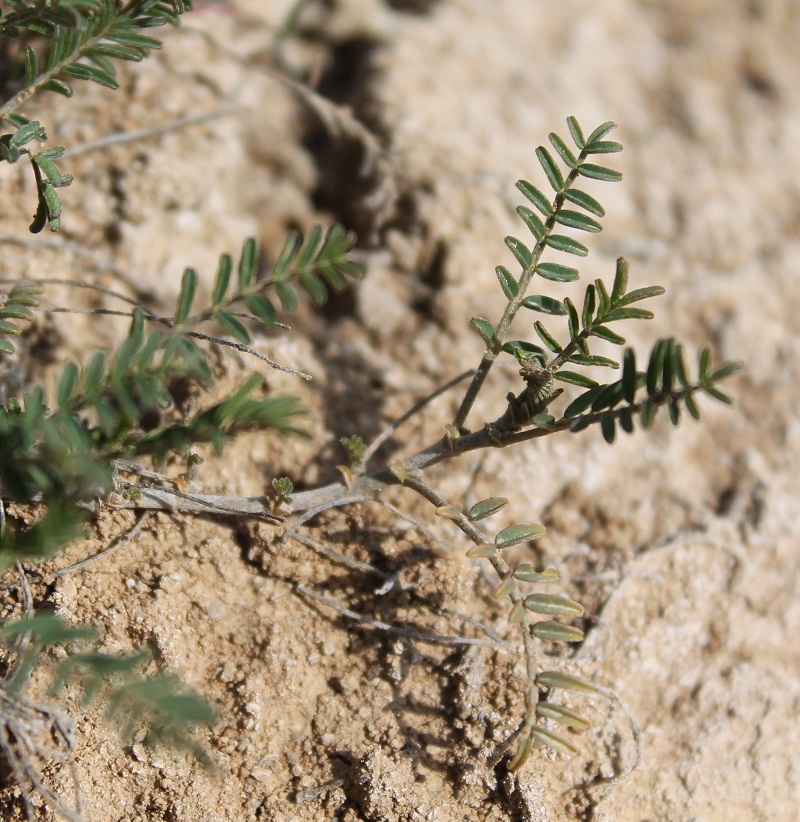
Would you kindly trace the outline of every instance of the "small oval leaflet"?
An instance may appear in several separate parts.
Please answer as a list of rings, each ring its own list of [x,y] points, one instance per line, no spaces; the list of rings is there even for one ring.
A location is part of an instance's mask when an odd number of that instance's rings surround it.
[[[566,597],[558,595],[542,594],[533,594],[525,598],[524,604],[527,609],[538,613],[579,617],[583,615],[584,609],[582,605]]]
[[[515,586],[515,582],[512,574],[508,573],[494,591],[492,597],[495,601],[499,601],[508,595]]]
[[[513,604],[512,610],[508,618],[508,622],[512,624],[520,623],[523,619],[525,615],[525,610],[521,600]]]
[[[585,718],[575,712],[545,700],[537,704],[536,712],[539,716],[559,722],[567,726],[583,730],[588,729],[591,725]]]
[[[554,751],[570,756],[576,755],[578,750],[563,738],[541,727],[537,727],[532,730],[532,736],[542,742]]]
[[[436,516],[451,519],[459,516],[462,512],[461,506],[456,504],[452,505],[448,505],[437,507],[434,512]]]
[[[519,580],[529,582],[555,582],[560,580],[560,573],[554,568],[550,567],[545,568],[538,572],[534,566],[528,563],[524,563],[517,566],[514,572],[514,577]]]
[[[473,547],[467,551],[467,557],[472,558],[483,558],[493,556],[496,554],[497,546],[493,543],[484,543]]]
[[[557,688],[585,693],[595,693],[596,689],[592,684],[579,678],[564,674],[558,671],[547,671],[538,673],[536,680],[537,686],[547,689],[552,689]]]
[[[538,622],[533,626],[532,633],[539,639],[554,642],[579,642],[583,640],[584,636],[584,632],[577,627],[565,624],[555,621]]]
[[[493,497],[482,500],[471,507],[467,515],[470,521],[475,522],[486,518],[508,506],[510,500],[500,497]]]
[[[530,523],[511,526],[504,529],[497,534],[495,538],[495,546],[498,548],[506,548],[538,537],[544,534],[546,530],[543,525]]]
[[[550,297],[539,295],[532,295],[524,298],[521,303],[523,307],[546,314],[561,316],[567,313],[563,303],[559,300]]]
[[[488,346],[493,346],[495,339],[494,329],[489,321],[481,317],[474,317],[470,322],[471,327],[479,334],[486,344]]]

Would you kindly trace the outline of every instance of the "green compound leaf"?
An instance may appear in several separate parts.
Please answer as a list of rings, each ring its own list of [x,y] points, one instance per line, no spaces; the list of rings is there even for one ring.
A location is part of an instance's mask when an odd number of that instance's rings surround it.
[[[497,548],[506,548],[542,536],[546,531],[543,525],[532,523],[527,523],[508,527],[499,532],[496,536],[494,541]]]
[[[498,265],[495,270],[503,292],[507,299],[511,300],[517,297],[519,293],[519,287],[516,280],[507,268]]]
[[[543,278],[551,281],[562,282],[570,282],[578,280],[580,276],[578,269],[556,263],[544,262],[536,265],[536,273]]]
[[[588,248],[578,241],[565,235],[551,234],[545,240],[546,245],[563,252],[572,254],[583,257],[588,255]]]
[[[566,309],[561,301],[550,297],[539,295],[532,295],[523,299],[521,305],[532,310],[549,315],[560,316],[566,315]]]
[[[509,505],[509,500],[501,497],[493,497],[481,501],[472,506],[469,510],[467,516],[471,522],[479,521],[489,517],[503,509]]]
[[[558,193],[564,188],[564,179],[562,174],[551,154],[543,147],[541,146],[536,149],[536,155],[553,189]]]
[[[534,185],[524,180],[519,180],[516,185],[523,195],[535,205],[542,213],[545,217],[549,217],[552,212],[552,205],[549,199]]]

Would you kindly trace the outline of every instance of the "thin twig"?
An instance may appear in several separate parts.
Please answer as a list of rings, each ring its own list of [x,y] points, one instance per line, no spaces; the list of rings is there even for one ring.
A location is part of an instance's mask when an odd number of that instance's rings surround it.
[[[138,300],[97,284],[53,278],[33,278],[29,281],[36,283],[80,288],[94,291],[125,302],[143,311],[148,319],[170,328],[174,327],[173,318],[159,315],[145,304]],[[231,348],[259,359],[274,369],[309,381],[313,379],[311,375],[277,363],[249,346],[224,338],[197,331],[186,330],[182,332],[187,336]],[[39,306],[37,310],[53,313],[87,314],[100,314],[120,316],[133,316],[132,312],[121,312],[110,309],[98,308],[83,309]],[[230,312],[237,316],[252,320],[259,320],[255,316],[246,312]],[[290,326],[277,322],[273,326],[290,331]],[[0,284],[18,283],[18,280],[0,279]]]
[[[300,543],[331,560],[356,570],[372,574],[391,583],[395,583],[397,579],[397,574],[390,574],[371,565],[351,558],[313,539],[293,533],[292,539]],[[416,601],[443,614],[452,616],[480,630],[500,645],[510,648],[514,646],[497,634],[492,628],[469,616],[453,609],[445,607],[431,601],[411,586],[398,583],[398,587],[410,593]]]
[[[438,388],[416,403],[402,415],[394,421],[383,431],[378,435],[366,449],[363,456],[363,464],[366,465],[377,450],[402,424],[420,411],[432,401],[473,374],[475,370],[467,370]]]
[[[378,569],[371,565],[349,557],[313,539],[295,533],[291,535],[291,539],[302,544],[321,555],[335,562],[356,570],[376,575],[383,579],[390,579],[391,575]]]
[[[90,152],[104,150],[118,145],[122,145],[161,136],[181,129],[237,114],[234,106],[225,106],[212,111],[188,116],[165,122],[155,126],[135,130],[115,132],[93,141],[66,149],[63,156],[70,159]]]
[[[333,508],[367,501],[372,499],[371,497],[361,496],[345,496],[329,502],[326,502],[316,507],[306,511],[299,517],[281,538],[280,542],[285,542],[294,536],[296,530],[312,518],[325,511]]]
[[[148,520],[151,511],[144,511],[138,517],[135,523],[125,532],[114,540],[109,546],[94,554],[82,560],[46,575],[49,579],[54,580],[71,573],[80,571],[113,553],[136,536]]]
[[[406,639],[432,644],[455,646],[478,646],[491,648],[495,650],[508,650],[508,646],[492,640],[434,634],[381,622],[346,608],[325,596],[317,593],[305,586],[298,583],[295,589],[300,593],[329,607],[346,617],[380,630],[398,635]]]

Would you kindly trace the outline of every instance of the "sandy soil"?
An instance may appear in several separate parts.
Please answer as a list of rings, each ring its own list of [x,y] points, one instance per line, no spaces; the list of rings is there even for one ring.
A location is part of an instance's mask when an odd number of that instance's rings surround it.
[[[702,421],[635,434],[609,449],[597,431],[555,437],[434,470],[427,479],[449,500],[462,503],[501,493],[512,501],[497,526],[535,519],[549,528],[530,558],[562,569],[562,589],[588,606],[587,638],[574,657],[551,661],[614,692],[570,701],[594,721],[571,761],[538,750],[516,777],[490,765],[492,753],[521,717],[523,671],[515,651],[416,644],[353,623],[297,594],[297,582],[376,619],[446,634],[478,635],[452,612],[489,624],[515,642],[481,569],[465,558],[465,544],[410,493],[387,497],[429,530],[369,502],[325,515],[307,534],[400,580],[402,588],[381,594],[382,578],[332,564],[266,525],[152,514],[135,541],[87,569],[34,592],[68,619],[101,627],[109,652],[152,642],[159,660],[218,706],[219,722],[202,736],[218,767],[208,774],[183,754],[121,745],[100,714],[66,695],[75,726],[75,760],[86,820],[433,822],[523,820],[791,820],[800,801],[800,687],[798,547],[797,396],[800,294],[800,66],[796,45],[800,11],[791,0],[484,2],[477,0],[347,0],[308,4],[282,58],[372,130],[385,149],[380,162],[359,173],[359,146],[331,131],[271,70],[274,34],[291,3],[202,3],[153,59],[124,73],[121,92],[81,87],[75,101],[48,100],[40,112],[54,141],[77,147],[109,134],[208,113],[217,118],[136,143],[85,153],[63,162],[78,180],[64,196],[61,262],[41,238],[21,248],[35,197],[23,168],[3,167],[3,276],[70,276],[133,291],[168,311],[186,264],[198,268],[208,289],[218,255],[254,233],[273,257],[288,229],[339,220],[360,232],[369,277],[325,312],[301,311],[292,331],[262,341],[262,350],[285,365],[313,372],[313,384],[271,372],[270,386],[303,396],[314,435],[308,442],[249,436],[200,468],[196,486],[210,492],[260,494],[274,476],[289,475],[300,488],[335,479],[342,436],[358,433],[368,440],[420,397],[479,360],[482,345],[467,323],[472,315],[498,316],[503,300],[492,269],[511,262],[502,237],[524,231],[514,213],[518,177],[542,180],[533,150],[572,113],[589,128],[609,118],[620,124],[622,184],[596,188],[609,213],[581,272],[611,281],[615,257],[628,256],[636,285],[665,285],[655,321],[626,328],[628,341],[644,347],[672,333],[694,351],[709,343],[718,359],[742,359],[749,371],[731,384],[735,409],[704,402]],[[120,339],[124,325],[62,316],[41,321],[34,353],[17,379],[50,375],[59,363]],[[436,439],[458,400],[451,392],[406,424],[380,453],[390,461]],[[59,566],[96,552],[134,523],[133,513],[101,514],[95,536],[58,559]],[[511,364],[476,406],[473,426],[500,415]],[[219,387],[221,395],[257,363],[229,361]],[[17,791],[0,791],[2,818],[23,818]],[[55,764],[46,779],[70,796],[70,769]],[[74,292],[50,292],[55,303],[76,303]]]

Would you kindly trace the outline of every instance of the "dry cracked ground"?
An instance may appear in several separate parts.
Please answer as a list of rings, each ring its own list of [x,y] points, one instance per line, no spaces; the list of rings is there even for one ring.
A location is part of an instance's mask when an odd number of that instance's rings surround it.
[[[108,286],[170,311],[185,265],[197,267],[207,296],[218,256],[256,235],[272,260],[288,230],[338,221],[358,231],[367,279],[321,311],[301,310],[291,330],[260,340],[259,349],[281,364],[312,373],[312,383],[269,371],[270,388],[300,395],[309,409],[309,441],[250,435],[202,465],[194,481],[198,491],[258,495],[283,474],[301,488],[335,480],[342,435],[371,439],[417,400],[480,359],[481,342],[468,326],[471,316],[498,317],[504,303],[493,268],[511,262],[502,237],[524,231],[515,213],[517,178],[543,179],[533,151],[572,114],[589,128],[611,118],[626,151],[610,159],[625,179],[593,189],[609,213],[582,266],[583,281],[612,278],[616,256],[629,258],[634,285],[664,284],[654,320],[625,328],[628,341],[644,350],[659,336],[676,335],[692,353],[709,344],[718,359],[743,360],[748,371],[728,384],[736,406],[703,403],[703,420],[634,433],[609,448],[595,429],[445,464],[429,473],[429,482],[454,503],[503,494],[511,504],[494,523],[541,521],[549,533],[517,556],[561,569],[561,589],[587,605],[587,638],[574,656],[550,661],[609,690],[569,702],[594,721],[571,760],[538,749],[516,776],[492,765],[492,753],[521,717],[523,669],[515,649],[422,644],[358,623],[298,593],[297,583],[376,620],[443,634],[481,636],[458,612],[516,642],[482,567],[465,557],[466,542],[409,492],[386,496],[412,519],[369,501],[329,513],[309,525],[307,535],[398,579],[387,593],[384,577],[331,562],[265,524],[160,513],[149,516],[133,540],[86,569],[33,587],[37,604],[102,630],[102,650],[121,653],[149,642],[159,663],[216,704],[219,719],[199,736],[217,765],[208,773],[184,753],[121,743],[96,706],[85,709],[70,690],[63,706],[74,722],[74,761],[85,820],[467,822],[511,820],[792,820],[800,804],[798,498],[800,315],[800,6],[790,0],[561,1],[341,0],[303,3],[289,37],[278,37],[292,2],[199,2],[155,57],[123,71],[120,92],[81,86],[74,100],[45,99],[26,113],[44,120],[53,142],[84,149],[62,164],[72,174],[61,234],[31,239],[26,231],[36,194],[23,164],[2,167],[2,277],[69,277]],[[60,365],[120,340],[125,323],[73,314],[40,316],[5,387],[52,379]],[[393,434],[378,456],[390,461],[436,439],[455,409],[458,389],[440,397]],[[93,535],[45,568],[50,572],[105,548],[134,524],[136,514],[109,510],[99,516]],[[498,416],[516,370],[506,362],[477,403],[473,425]],[[258,362],[220,359],[220,397]],[[65,763],[49,762],[43,778],[72,802],[72,773]],[[19,791],[7,782],[0,795],[2,819],[24,819]],[[46,292],[53,305],[98,305],[63,287]],[[163,127],[155,134],[98,148],[104,135]],[[15,588],[4,593],[5,616],[20,612]],[[313,96],[292,85],[290,76],[311,85]]]

